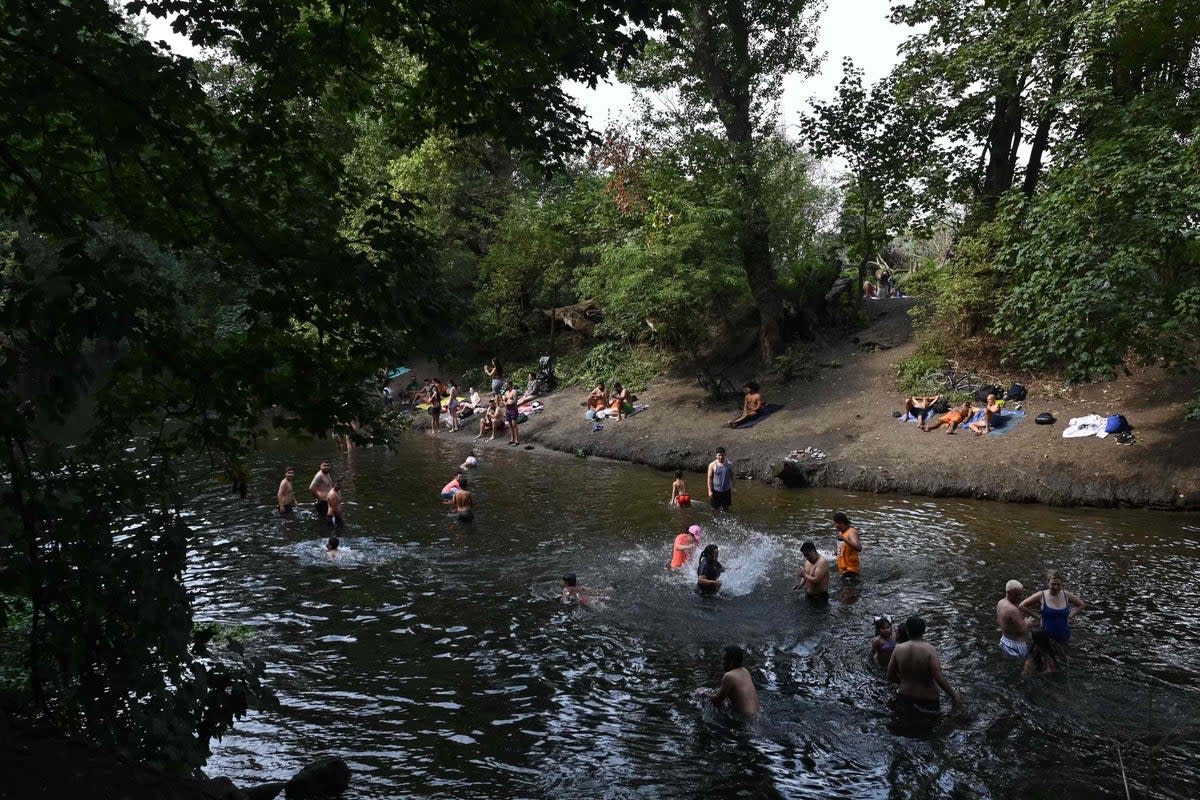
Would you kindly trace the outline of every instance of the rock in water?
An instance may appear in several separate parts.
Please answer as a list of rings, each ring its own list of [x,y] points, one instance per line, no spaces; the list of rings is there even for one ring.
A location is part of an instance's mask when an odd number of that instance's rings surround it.
[[[349,767],[342,758],[334,756],[321,759],[305,767],[285,784],[285,797],[289,800],[325,800],[338,797],[345,792],[349,785],[350,775]]]

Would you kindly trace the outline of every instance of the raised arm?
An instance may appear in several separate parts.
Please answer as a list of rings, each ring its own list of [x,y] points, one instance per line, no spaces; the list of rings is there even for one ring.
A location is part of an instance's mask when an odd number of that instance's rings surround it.
[[[1018,607],[1022,612],[1030,616],[1036,616],[1040,612],[1041,604],[1041,591],[1032,595],[1021,602]]]
[[[1087,607],[1083,600],[1078,596],[1067,591],[1067,600],[1071,609],[1068,615],[1068,620],[1073,620],[1078,614]]]

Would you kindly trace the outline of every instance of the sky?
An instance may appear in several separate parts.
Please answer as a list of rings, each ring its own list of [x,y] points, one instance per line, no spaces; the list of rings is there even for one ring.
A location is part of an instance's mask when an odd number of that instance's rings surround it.
[[[825,52],[821,73],[804,81],[796,75],[786,80],[782,108],[785,125],[794,125],[808,108],[810,97],[831,98],[842,75],[842,60],[848,56],[864,71],[867,85],[884,76],[897,61],[896,49],[906,36],[909,29],[891,24],[888,17],[892,0],[830,0],[820,22],[819,50]],[[594,128],[602,129],[609,119],[620,119],[621,114],[631,106],[632,92],[626,85],[603,83],[593,90],[578,84],[568,84],[566,89],[580,100]],[[175,52],[186,55],[197,54],[188,41],[173,34],[167,21],[150,18],[150,36],[151,41],[166,40]]]

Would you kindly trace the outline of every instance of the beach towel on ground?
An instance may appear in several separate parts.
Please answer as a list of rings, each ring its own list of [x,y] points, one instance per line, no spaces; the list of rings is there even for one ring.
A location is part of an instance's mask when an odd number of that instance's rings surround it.
[[[1012,410],[1003,407],[1000,414],[993,417],[992,423],[988,435],[1002,435],[1015,428],[1026,415],[1024,411]],[[979,411],[966,422],[959,426],[959,430],[965,428],[972,422],[982,420],[984,411]],[[900,415],[899,421],[914,424],[918,422],[917,417]],[[932,413],[928,420],[930,424],[942,415]]]
[[[759,415],[736,426],[736,429],[745,429],[753,427],[767,417],[784,407],[783,404],[772,404],[765,404],[763,411]]]

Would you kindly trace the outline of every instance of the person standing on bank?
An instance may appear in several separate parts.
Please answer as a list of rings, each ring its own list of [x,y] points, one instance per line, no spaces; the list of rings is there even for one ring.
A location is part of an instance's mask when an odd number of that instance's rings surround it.
[[[310,483],[309,489],[316,499],[314,509],[317,516],[323,520],[328,516],[328,510],[327,495],[333,487],[333,481],[329,473],[330,466],[328,462],[321,462],[319,470]]]
[[[842,512],[835,512],[832,517],[834,526],[837,531],[837,559],[839,574],[842,579],[857,579],[861,574],[860,557],[862,547],[858,531],[851,525],[848,516]]]
[[[1047,573],[1048,589],[1035,593],[1021,602],[1020,609],[1027,615],[1036,616],[1036,609],[1040,607],[1041,626],[1058,645],[1068,644],[1071,635],[1070,623],[1086,606],[1081,598],[1066,591],[1063,587],[1064,582],[1060,573],[1052,570]]]
[[[707,488],[713,510],[718,512],[723,510],[727,511],[731,507],[733,487],[733,476],[731,466],[727,463],[725,449],[719,446],[715,452],[715,459],[709,464],[707,472]]]

